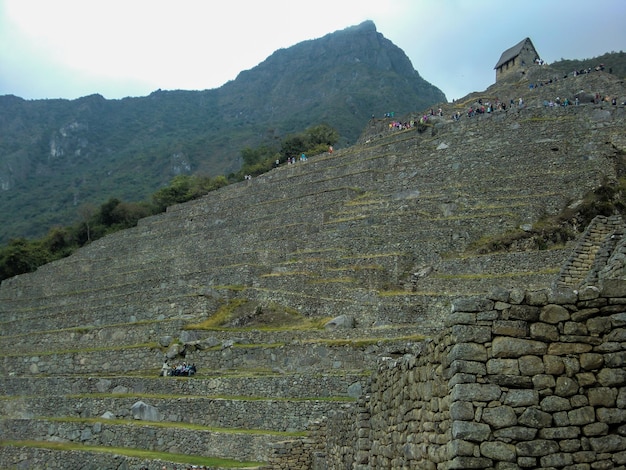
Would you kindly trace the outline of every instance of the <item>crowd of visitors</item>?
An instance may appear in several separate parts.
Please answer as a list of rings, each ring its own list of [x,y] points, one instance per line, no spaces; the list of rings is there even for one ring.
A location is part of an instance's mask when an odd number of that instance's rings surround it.
[[[195,364],[188,364],[185,362],[175,365],[170,366],[167,360],[165,360],[162,366],[160,375],[165,376],[192,376],[197,372],[197,368]]]
[[[507,103],[496,98],[495,103],[486,102],[483,104],[482,99],[478,99],[478,106],[471,106],[467,112],[467,117],[472,117],[478,114],[488,114],[500,110],[507,111]],[[591,73],[594,71],[603,71],[605,67],[603,63],[596,67],[574,71],[570,74],[566,74],[562,79],[555,77],[549,79],[536,81],[529,85],[529,90],[532,91],[542,87],[552,85],[563,79]],[[566,97],[562,98],[558,96],[556,98],[543,100],[543,106],[546,108],[565,107],[572,105],[578,106],[581,98],[577,95],[571,99]],[[596,105],[601,102],[606,102],[616,106],[618,101],[617,97],[603,96],[597,92],[593,101]],[[508,105],[509,109],[516,106],[521,109],[526,106],[525,100],[521,97],[515,100],[511,98]],[[454,121],[459,121],[462,115],[459,111],[452,114],[451,119]]]

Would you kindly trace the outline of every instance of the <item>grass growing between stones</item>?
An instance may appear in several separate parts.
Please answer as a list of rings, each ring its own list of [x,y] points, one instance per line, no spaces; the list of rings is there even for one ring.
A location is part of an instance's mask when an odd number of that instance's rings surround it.
[[[558,274],[561,268],[547,268],[539,271],[508,272],[506,273],[483,273],[461,274],[452,274],[448,275],[442,274],[436,274],[431,277],[435,278],[449,280],[458,279],[470,280],[473,279],[477,280],[482,279],[500,279],[520,277],[547,274],[545,275]]]
[[[130,448],[114,447],[92,446],[66,442],[62,443],[56,442],[23,440],[25,441],[13,441],[1,440],[0,446],[10,447],[40,448],[61,451],[74,451],[107,453],[149,460],[159,460],[184,464],[197,465],[204,465],[210,467],[233,468],[248,468],[262,466],[263,462],[244,462],[233,460],[218,458],[213,458],[183,454],[179,454],[162,452]]]
[[[12,357],[35,356],[46,356],[84,353],[110,351],[122,351],[132,349],[140,349],[144,348],[149,349],[155,349],[159,347],[156,342],[150,342],[146,343],[143,343],[128,345],[113,346],[97,348],[70,349],[66,350],[42,351],[33,351],[26,353],[4,354],[0,354],[0,357]]]
[[[508,231],[498,235],[482,238],[471,244],[467,251],[483,254],[497,252],[536,250],[543,250],[562,247],[568,242],[577,238],[581,231],[590,224],[594,217],[599,215],[608,216],[615,214],[626,215],[626,156],[621,152],[617,152],[616,163],[619,177],[617,181],[606,181],[600,186],[586,193],[581,200],[564,207],[557,215],[545,215],[535,222],[530,229],[523,230],[519,229]]]
[[[141,320],[133,322],[124,322],[112,323],[104,325],[98,325],[80,326],[48,330],[43,330],[26,333],[19,333],[19,334],[3,336],[5,338],[12,338],[29,337],[33,335],[40,335],[64,333],[69,333],[86,334],[92,331],[96,331],[131,326],[140,326],[179,322],[181,320],[175,319],[164,319],[162,320]]]
[[[86,418],[64,417],[46,417],[42,416],[37,419],[53,422],[78,423],[92,424],[99,423],[105,423],[109,425],[132,426],[138,427],[149,426],[160,428],[184,429],[198,431],[204,431],[225,434],[273,435],[271,436],[297,437],[303,437],[307,436],[307,431],[298,431],[292,432],[261,429],[227,428],[201,425],[192,423],[180,422],[151,421],[120,419]]]
[[[400,341],[415,341],[422,342],[427,336],[417,334],[415,335],[411,335],[389,338],[363,338],[341,339],[324,339],[304,340],[303,343],[312,344],[321,344],[329,346],[340,346],[363,347],[379,344],[390,343]]]
[[[224,331],[252,329],[266,331],[289,330],[308,330],[322,328],[327,319],[309,318],[304,316],[294,309],[275,303],[262,304],[258,302],[245,299],[232,299],[221,307],[212,315],[202,322],[188,325],[184,329],[191,330],[203,330]]]
[[[350,402],[355,400],[354,398],[343,396],[311,397],[278,397],[258,396],[230,395],[194,395],[172,394],[151,394],[125,393],[121,394],[115,393],[96,393],[92,394],[86,394],[66,395],[65,398],[72,399],[135,399],[139,398],[143,399],[174,400],[223,400],[240,401],[303,402],[321,401],[326,402]],[[0,395],[0,400],[29,398],[22,396],[4,397]]]

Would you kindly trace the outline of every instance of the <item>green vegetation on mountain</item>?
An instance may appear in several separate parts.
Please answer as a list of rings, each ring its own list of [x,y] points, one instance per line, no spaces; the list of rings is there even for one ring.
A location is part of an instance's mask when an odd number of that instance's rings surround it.
[[[12,238],[41,236],[54,226],[65,226],[81,220],[78,208],[85,204],[99,205],[112,198],[128,201],[143,201],[177,175],[197,175],[214,177],[238,172],[243,165],[242,149],[264,146],[274,152],[286,136],[324,122],[339,133],[338,146],[346,146],[355,142],[371,116],[393,111],[400,115],[416,109],[423,109],[446,99],[441,91],[421,78],[402,50],[378,33],[372,21],[277,51],[260,64],[217,89],[198,91],[156,91],[145,97],[108,100],[97,94],[74,100],[26,100],[13,96],[0,96],[0,244]]]
[[[99,207],[89,204],[83,204],[77,209],[81,219],[73,225],[62,227],[56,226],[52,228],[42,237],[29,240],[23,237],[13,238],[4,246],[0,247],[0,281],[16,275],[33,271],[42,265],[69,255],[78,248],[110,233],[135,226],[139,219],[165,211],[168,206],[193,200],[233,182],[243,180],[246,175],[256,175],[269,171],[277,160],[282,163],[293,155],[321,153],[338,141],[338,131],[321,123],[302,132],[290,135],[274,146],[265,145],[255,148],[245,148],[242,152],[243,164],[239,172],[229,174],[230,180],[222,175],[215,177],[195,175],[179,175],[173,178],[168,186],[162,188],[153,193],[149,201],[139,202],[124,202],[117,198],[111,198]]]

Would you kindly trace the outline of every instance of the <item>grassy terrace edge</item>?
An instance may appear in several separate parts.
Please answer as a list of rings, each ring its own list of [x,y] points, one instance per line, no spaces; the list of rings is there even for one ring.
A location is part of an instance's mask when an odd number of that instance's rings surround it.
[[[232,468],[255,468],[263,465],[263,462],[246,462],[234,460],[218,458],[213,458],[183,454],[170,453],[130,448],[114,447],[92,446],[66,442],[62,443],[56,442],[29,440],[0,440],[0,447],[11,447],[24,448],[45,449],[55,451],[75,451],[91,453],[103,453],[143,459],[158,460],[194,465],[204,465],[209,467]]]

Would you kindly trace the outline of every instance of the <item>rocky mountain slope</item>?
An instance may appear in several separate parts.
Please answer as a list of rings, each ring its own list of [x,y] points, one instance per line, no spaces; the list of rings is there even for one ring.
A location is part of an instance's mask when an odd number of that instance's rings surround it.
[[[112,197],[130,201],[141,201],[177,175],[199,173],[215,176],[235,171],[241,166],[240,151],[246,147],[273,143],[289,134],[325,122],[340,131],[342,146],[353,144],[370,116],[390,111],[404,113],[446,100],[443,93],[420,77],[404,53],[377,31],[373,23],[368,22],[278,51],[256,67],[243,72],[234,80],[217,89],[200,91],[158,90],[146,97],[111,100],[95,95],[73,100],[26,100],[13,96],[0,96],[0,214],[0,243],[12,237],[41,235],[55,225],[68,225],[77,219],[77,208],[86,201],[98,205]]]

